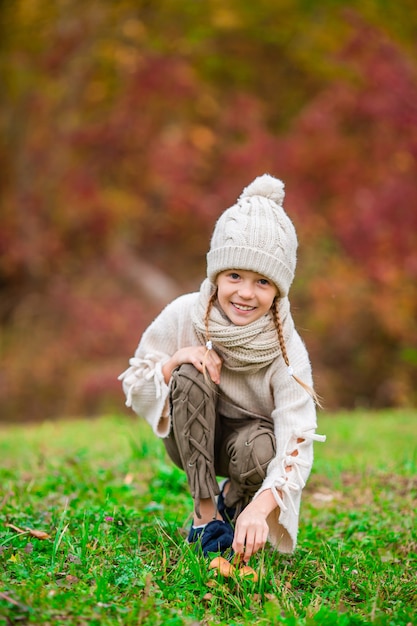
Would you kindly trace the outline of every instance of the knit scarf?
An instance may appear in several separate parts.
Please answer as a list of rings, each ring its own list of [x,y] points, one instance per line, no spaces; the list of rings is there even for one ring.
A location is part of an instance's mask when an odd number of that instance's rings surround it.
[[[215,302],[211,309],[209,320],[209,335],[215,349],[223,359],[227,368],[234,371],[256,371],[271,364],[275,359],[281,355],[277,332],[271,314],[267,314],[255,321],[243,326],[234,325],[218,306]],[[213,286],[207,278],[201,285],[198,301],[191,312],[192,322],[196,332],[203,344],[206,342],[206,330],[204,321],[210,296],[213,292]],[[282,322],[289,321],[292,330],[292,320],[289,314],[289,307],[288,298],[280,299],[280,314]],[[286,336],[288,333],[288,324],[284,324]]]

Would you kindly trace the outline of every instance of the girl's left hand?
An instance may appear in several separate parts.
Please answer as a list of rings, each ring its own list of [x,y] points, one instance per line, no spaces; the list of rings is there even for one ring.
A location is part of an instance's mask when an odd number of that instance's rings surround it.
[[[266,521],[266,515],[257,508],[255,500],[247,506],[238,517],[236,521],[234,539],[232,546],[235,553],[242,556],[243,560],[247,563],[252,555],[264,547],[268,536],[268,525]]]
[[[234,540],[232,547],[236,554],[241,555],[244,561],[248,562],[251,556],[264,547],[268,537],[269,529],[266,521],[268,516],[277,506],[275,499],[270,489],[266,489],[253,500],[249,504],[241,513],[236,520]]]

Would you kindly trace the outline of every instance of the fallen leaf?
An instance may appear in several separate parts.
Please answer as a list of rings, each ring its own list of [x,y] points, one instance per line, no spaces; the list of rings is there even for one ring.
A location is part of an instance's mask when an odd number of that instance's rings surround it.
[[[27,532],[32,536],[41,540],[49,539],[50,537],[50,535],[48,533],[34,529],[29,529],[28,527]]]
[[[9,523],[5,526],[13,530],[18,533],[23,534],[27,534],[27,533],[36,538],[44,540],[50,538],[49,534],[43,531],[39,531],[35,529],[32,529],[28,528],[22,529],[12,524]]]
[[[72,584],[74,584],[78,582],[79,581],[78,577],[77,577],[73,575],[68,574],[66,577],[66,581]]]
[[[207,592],[203,597],[203,600],[208,601],[213,599],[213,594],[211,592]]]

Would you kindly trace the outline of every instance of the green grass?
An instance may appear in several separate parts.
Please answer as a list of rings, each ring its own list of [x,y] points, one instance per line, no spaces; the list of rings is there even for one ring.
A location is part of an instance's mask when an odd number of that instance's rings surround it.
[[[261,573],[258,582],[216,578],[199,555],[194,554],[184,541],[190,521],[191,501],[183,473],[168,462],[162,445],[142,421],[123,417],[43,423],[37,426],[0,428],[0,624],[149,625],[173,626],[267,624],[315,626],[376,624],[386,626],[417,625],[417,534],[415,517],[417,477],[417,411],[386,412],[376,413],[348,413],[321,417],[319,431],[328,434],[327,444],[316,444],[316,462],[303,499],[298,548],[293,556],[280,555],[268,549],[254,557],[251,564]],[[47,539],[38,539],[26,529],[49,533]]]

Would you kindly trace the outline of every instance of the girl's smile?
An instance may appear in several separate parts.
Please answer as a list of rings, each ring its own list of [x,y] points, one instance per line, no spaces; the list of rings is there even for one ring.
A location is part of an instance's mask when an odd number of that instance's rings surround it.
[[[270,280],[259,274],[248,270],[227,270],[217,275],[218,300],[220,307],[233,324],[243,326],[259,319],[269,311],[278,292],[277,288]]]

